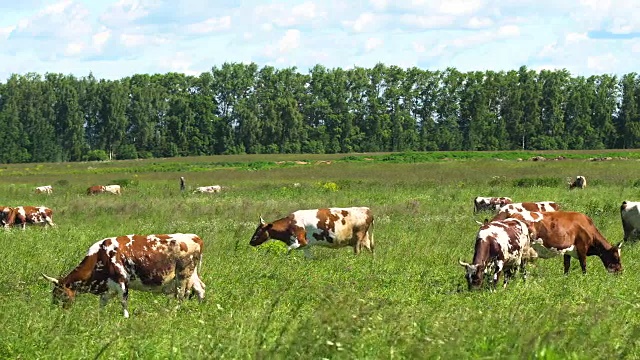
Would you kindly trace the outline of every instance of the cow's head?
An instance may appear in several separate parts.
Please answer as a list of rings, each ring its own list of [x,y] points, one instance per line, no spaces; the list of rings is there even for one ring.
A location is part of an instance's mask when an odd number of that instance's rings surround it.
[[[613,247],[608,250],[603,251],[601,255],[602,261],[608,272],[613,273],[617,273],[622,271],[621,258],[621,247],[624,242],[620,242],[620,243]]]
[[[270,238],[269,231],[273,226],[272,222],[268,224],[264,222],[263,218],[260,215],[260,221],[254,233],[251,238],[250,243],[251,246],[256,246],[260,245],[266,241]]]
[[[464,267],[466,271],[465,276],[468,286],[468,290],[478,289],[482,285],[484,273],[484,265],[480,264],[476,265],[469,264],[460,260],[459,259],[459,264]]]
[[[52,293],[52,300],[53,304],[58,305],[62,305],[63,308],[66,309],[70,307],[75,299],[76,291],[63,284],[60,283],[58,279],[42,274],[43,277],[54,284],[54,287]]]

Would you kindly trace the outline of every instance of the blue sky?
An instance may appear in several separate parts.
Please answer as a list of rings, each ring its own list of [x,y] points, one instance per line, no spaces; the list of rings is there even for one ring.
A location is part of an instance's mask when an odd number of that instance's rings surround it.
[[[400,2],[388,0],[295,0],[266,2],[250,0],[205,1],[201,0],[108,0],[94,1],[0,0],[0,81],[4,82],[12,74],[57,72],[84,76],[92,72],[98,78],[115,79],[138,73],[165,73],[171,71],[197,75],[225,62],[256,62],[259,66],[296,67],[303,72],[319,63],[330,68],[371,67],[377,63],[434,70],[455,67],[462,71],[481,70],[510,70],[525,65],[535,70],[565,68],[575,75],[609,73],[618,75],[640,70],[637,60],[640,50],[640,1],[602,0],[407,0]]]

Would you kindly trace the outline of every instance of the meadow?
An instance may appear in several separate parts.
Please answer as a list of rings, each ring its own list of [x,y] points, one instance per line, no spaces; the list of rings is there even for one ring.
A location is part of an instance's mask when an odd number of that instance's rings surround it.
[[[594,153],[562,152],[545,154],[548,158],[562,153],[568,160],[528,161],[523,153],[459,154],[258,155],[50,164],[0,165],[0,206],[43,205],[53,208],[56,228],[31,227],[0,232],[0,358],[15,359],[168,359],[294,359],[468,359],[640,359],[640,245],[625,243],[622,249],[623,274],[609,275],[597,257],[589,257],[585,276],[574,258],[569,275],[562,276],[562,258],[539,260],[530,267],[526,283],[519,275],[504,289],[468,292],[459,260],[471,261],[478,222],[492,214],[472,214],[474,196],[510,196],[516,201],[556,201],[565,209],[587,213],[612,245],[623,239],[619,210],[622,200],[640,201],[640,152],[627,152],[609,161],[588,161]],[[64,276],[80,262],[90,245],[100,239],[120,234],[194,232],[206,241],[201,276],[208,288],[203,304],[132,290],[129,301],[131,319],[123,318],[120,304],[113,300],[101,311],[97,295],[80,295],[69,311],[51,305],[51,285],[39,275]],[[275,241],[253,249],[248,243],[261,215],[269,222],[296,210],[329,206],[369,206],[374,214],[375,257],[366,251],[355,257],[350,248],[336,250],[313,248],[313,259],[306,259],[300,250],[287,254],[281,244]],[[92,184],[123,183],[123,195],[86,196],[85,189]],[[178,177],[185,176],[188,188],[218,184],[225,187],[222,193],[209,195],[180,192]],[[569,191],[566,182],[577,174],[587,177],[587,189]],[[53,185],[54,194],[34,194],[34,186]]]

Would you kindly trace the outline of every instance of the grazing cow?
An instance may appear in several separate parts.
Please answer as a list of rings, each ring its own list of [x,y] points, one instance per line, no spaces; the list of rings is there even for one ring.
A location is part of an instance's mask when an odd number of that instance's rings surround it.
[[[38,194],[42,193],[51,194],[53,191],[51,184],[46,186],[40,186],[35,188],[35,193]]]
[[[332,248],[338,248],[352,246],[357,256],[363,246],[374,253],[374,243],[372,231],[374,218],[369,207],[351,207],[349,208],[326,208],[295,211],[285,217],[266,224],[260,216],[260,223],[251,238],[250,245],[257,246],[270,239],[276,239],[282,241],[288,246],[288,250],[302,248],[306,257],[310,257],[309,247],[317,245]]]
[[[594,255],[599,256],[608,272],[618,272],[622,270],[620,252],[621,242],[615,246],[611,245],[595,226],[591,218],[582,213],[558,211],[559,212],[545,212],[517,213],[510,216],[527,222],[531,236],[531,246],[537,253],[539,258],[550,258],[562,254],[564,258],[564,273],[568,275],[571,257],[575,257],[579,260],[582,272],[586,274],[586,257]],[[535,220],[527,220],[527,216],[532,216]]]
[[[119,295],[125,318],[129,318],[128,305],[129,289],[157,292],[174,295],[181,300],[193,290],[202,302],[205,294],[205,285],[198,276],[197,270],[202,258],[203,242],[196,234],[172,234],[130,235],[106,238],[93,244],[80,264],[65,277],[58,279],[42,274],[44,278],[55,284],[52,294],[54,303],[60,303],[67,309],[75,299],[76,294],[88,292],[100,296],[100,304],[103,308],[114,295]]]
[[[184,177],[180,177],[180,191],[185,191],[186,188],[185,179]]]
[[[46,226],[48,225],[53,227],[57,226],[53,223],[52,216],[52,210],[43,206],[36,207],[32,206],[18,206],[10,209],[6,215],[4,223],[5,228],[18,225],[25,231],[27,224],[34,224]]]
[[[481,211],[495,211],[507,204],[512,204],[512,199],[508,197],[481,197],[479,196],[474,199],[474,214],[475,214]]]
[[[506,205],[500,208],[498,212],[492,220],[492,221],[504,219],[511,217],[510,215],[517,213],[540,212],[551,212],[559,210],[559,205],[552,201],[544,201],[542,202],[532,202],[514,203]]]
[[[638,231],[640,228],[640,202],[623,201],[620,208],[620,212],[624,234],[624,241],[639,237],[638,236]]]
[[[105,191],[105,186],[101,185],[94,185],[96,186],[92,186],[87,189],[87,195],[94,195],[102,193],[106,192]]]
[[[215,185],[211,186],[197,187],[194,193],[216,193],[221,192],[222,188],[220,185]]]
[[[5,206],[0,206],[0,225],[2,225],[7,230],[10,226],[9,221],[9,217],[13,208]]]
[[[573,182],[569,182],[569,188],[570,190],[576,188],[584,189],[587,185],[586,178],[583,176],[576,176],[576,178]]]
[[[529,232],[527,224],[520,220],[514,219],[507,219],[490,222],[486,221],[476,234],[475,250],[472,265],[459,260],[459,264],[466,269],[466,278],[469,290],[476,289],[482,285],[484,273],[493,273],[492,284],[494,288],[499,280],[500,275],[504,270],[504,288],[519,268],[525,279],[526,275],[525,265],[529,257]]]
[[[121,195],[121,186],[119,185],[107,185],[105,186],[104,187],[104,191],[115,195]]]

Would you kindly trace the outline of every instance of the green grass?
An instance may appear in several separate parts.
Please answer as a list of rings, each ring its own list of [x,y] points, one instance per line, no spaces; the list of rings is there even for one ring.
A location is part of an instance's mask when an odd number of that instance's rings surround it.
[[[351,155],[375,160],[355,160],[344,155],[266,157],[262,155],[228,158],[192,158],[99,163],[7,165],[0,174],[1,205],[45,205],[53,208],[57,229],[31,228],[0,233],[0,358],[141,358],[145,359],[278,358],[385,359],[389,358],[558,359],[640,358],[640,301],[637,296],[640,278],[640,247],[627,243],[622,250],[623,275],[608,275],[598,257],[589,257],[584,277],[574,259],[569,276],[562,276],[562,258],[537,261],[524,284],[519,276],[505,290],[468,292],[459,260],[471,261],[477,223],[491,214],[472,215],[474,196],[510,196],[516,201],[556,200],[566,209],[588,213],[612,244],[623,238],[618,207],[623,200],[639,200],[640,165],[636,159],[591,162],[579,152],[570,160],[537,162],[512,160],[508,154],[459,160],[423,160],[426,155],[413,153],[382,160],[390,154]],[[206,241],[201,279],[207,284],[206,302],[188,301],[180,303],[164,296],[135,291],[130,292],[131,319],[124,319],[118,301],[113,301],[101,312],[97,295],[82,294],[68,312],[51,305],[51,286],[39,275],[63,276],[78,264],[91,244],[104,237],[134,233],[164,233],[193,231]],[[350,249],[333,250],[314,248],[311,261],[298,251],[286,256],[277,242],[255,249],[247,245],[261,214],[268,222],[301,208],[358,205],[371,207],[376,218],[374,234],[377,247],[375,258],[366,251],[356,257]],[[87,186],[116,182],[125,185],[122,196],[85,196]],[[218,184],[227,187],[221,194],[205,195],[179,192],[179,175],[186,178],[188,188]],[[589,185],[585,190],[568,191],[566,180],[577,175],[585,175]],[[33,194],[35,185],[54,185],[53,195]],[[278,160],[310,160],[311,165],[271,164]],[[176,164],[159,170],[158,161]],[[201,166],[227,162],[235,166]],[[316,160],[333,160],[332,164],[317,164]],[[259,168],[248,164],[269,163]]]

